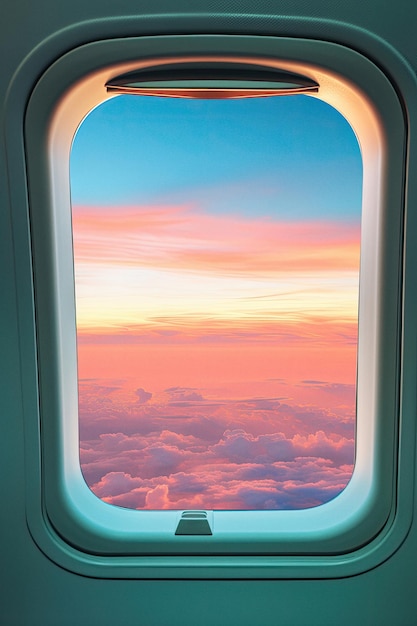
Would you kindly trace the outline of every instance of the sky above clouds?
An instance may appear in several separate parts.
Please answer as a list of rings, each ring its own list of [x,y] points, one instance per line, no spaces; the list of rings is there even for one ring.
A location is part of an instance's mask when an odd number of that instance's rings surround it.
[[[87,117],[76,134],[71,155],[71,177],[78,341],[80,448],[81,467],[88,485],[97,496],[110,503],[131,508],[280,509],[316,506],[338,495],[350,479],[354,461],[355,393],[362,159],[353,131],[336,111],[321,101],[305,96],[225,101],[192,101],[120,95],[99,106]]]

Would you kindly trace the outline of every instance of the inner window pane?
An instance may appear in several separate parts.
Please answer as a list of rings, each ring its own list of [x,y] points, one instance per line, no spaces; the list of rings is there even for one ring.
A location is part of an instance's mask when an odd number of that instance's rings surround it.
[[[354,467],[356,372],[362,164],[359,146],[350,125],[334,108],[311,96],[294,96],[232,100],[191,100],[119,95],[96,107],[80,125],[73,143],[70,161],[78,347],[80,463],[87,484],[100,499],[118,506],[139,509],[299,509],[317,506],[337,496],[349,481]]]

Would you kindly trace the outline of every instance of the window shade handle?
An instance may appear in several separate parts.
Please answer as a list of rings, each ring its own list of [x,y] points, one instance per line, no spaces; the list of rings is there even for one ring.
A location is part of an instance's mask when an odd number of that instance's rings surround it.
[[[106,83],[107,91],[116,94],[128,94],[167,97],[203,99],[229,99],[301,94],[318,92],[319,84],[307,77],[275,68],[256,64],[221,62],[189,62],[187,63],[172,63],[140,69],[115,77]]]

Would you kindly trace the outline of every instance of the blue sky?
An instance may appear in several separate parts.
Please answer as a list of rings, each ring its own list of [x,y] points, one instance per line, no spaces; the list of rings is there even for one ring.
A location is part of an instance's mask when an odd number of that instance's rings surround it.
[[[306,96],[295,96],[234,100],[187,100],[131,96],[117,96],[94,109],[81,125],[74,140],[71,161],[72,204],[110,206],[121,205],[198,203],[205,212],[266,216],[282,219],[360,219],[362,169],[358,143],[350,126],[337,111],[322,101]]]

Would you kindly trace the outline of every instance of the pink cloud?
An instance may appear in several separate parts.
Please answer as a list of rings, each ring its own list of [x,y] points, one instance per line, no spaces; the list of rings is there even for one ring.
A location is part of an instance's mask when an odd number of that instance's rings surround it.
[[[142,481],[141,486],[137,486],[137,481],[130,476],[114,475],[105,476],[92,490],[98,495],[103,492],[103,485],[109,490],[109,485],[113,486],[113,493],[100,496],[109,503],[130,508],[166,509],[185,509],[196,508],[219,509],[299,509],[319,505],[333,498],[343,490],[351,476],[352,466],[332,467],[328,460],[305,458],[293,462],[294,467],[287,463],[281,463],[270,476],[262,475],[258,466],[247,463],[241,466],[230,464],[216,466],[203,478],[195,473],[180,473],[166,477],[158,477]]]
[[[344,405],[345,393],[353,391],[349,385],[310,378],[290,385],[284,380],[269,381],[268,388],[277,388],[318,397],[324,404],[317,406],[287,397],[261,396],[242,398],[226,398],[213,394],[213,390],[194,387],[168,387],[160,391],[146,391],[134,381],[112,380],[84,380],[80,385],[80,451],[81,467],[87,483],[97,496],[112,504],[134,508],[300,508],[317,505],[334,497],[344,488],[351,476],[354,458],[354,394],[349,405]],[[145,403],[137,403],[137,389],[150,396]]]
[[[286,435],[280,431],[256,436],[241,428],[233,430],[225,430],[222,437],[214,444],[209,444],[200,438],[167,430],[147,434],[104,433],[96,440],[82,442],[80,451],[82,469],[88,484],[95,494],[110,503],[133,508],[302,508],[306,506],[315,506],[332,498],[344,488],[351,476],[354,456],[354,441],[334,432],[329,434],[319,431],[305,435]]]
[[[140,404],[144,404],[145,403],[152,398],[152,393],[148,392],[146,392],[143,388],[139,388],[137,389],[136,389],[135,393],[138,398],[137,402]]]
[[[87,262],[147,266],[209,272],[224,272],[240,274],[256,273],[326,270],[357,270],[359,257],[359,228],[358,224],[324,221],[280,222],[268,219],[245,218],[221,214],[208,214],[189,206],[147,206],[106,208],[83,206],[73,206],[74,244],[76,264]]]
[[[337,433],[349,439],[353,436],[355,400],[353,389],[346,385],[340,385],[340,394],[335,393],[338,385],[334,384],[332,393],[328,393],[327,384],[323,383],[319,388],[282,382],[270,384],[285,392],[288,396],[244,398],[223,397],[208,390],[209,399],[205,398],[207,392],[196,388],[177,388],[153,394],[152,403],[136,404],[135,385],[129,395],[129,384],[117,391],[110,385],[107,391],[104,382],[99,388],[93,383],[90,387],[86,381],[80,387],[80,423],[81,439],[86,442],[111,433],[123,433],[127,436],[148,436],[156,432],[161,439],[163,431],[175,432],[182,437],[193,437],[208,444],[217,443],[226,430],[242,429],[255,435],[282,432],[288,437],[296,434],[305,436],[318,431]],[[172,398],[184,397],[184,393],[187,399],[177,405]],[[314,397],[320,404],[312,403],[310,397]],[[240,386],[240,393],[244,393],[246,386]],[[303,403],[300,397],[306,398]]]
[[[296,345],[301,346],[307,355],[311,346],[320,345],[327,348],[337,345],[355,349],[357,344],[357,320],[350,321],[325,318],[306,312],[292,320],[282,320],[277,312],[267,310],[263,312],[268,321],[262,321],[248,317],[231,321],[227,319],[196,318],[191,315],[183,315],[180,320],[172,316],[149,316],[149,323],[138,326],[131,324],[126,328],[116,331],[112,328],[79,329],[77,336],[79,355],[83,355],[84,346],[90,345],[105,346],[140,346],[164,346],[168,349],[173,346],[189,345],[207,347],[214,345],[225,346],[232,345],[262,345],[269,346],[273,343],[278,348]]]
[[[180,387],[172,387],[165,390],[166,394],[169,396],[169,400],[170,404],[184,403],[193,402],[200,402],[204,401],[203,395],[196,390],[192,388]]]
[[[144,508],[149,509],[163,509],[170,508],[171,504],[168,495],[169,490],[168,485],[162,484],[163,485],[158,485],[154,488],[149,490],[146,495]]]
[[[141,478],[132,478],[132,476],[123,472],[110,472],[101,478],[101,480],[94,485],[94,493],[101,498],[109,497],[132,491],[135,488],[141,486],[142,482]]]

